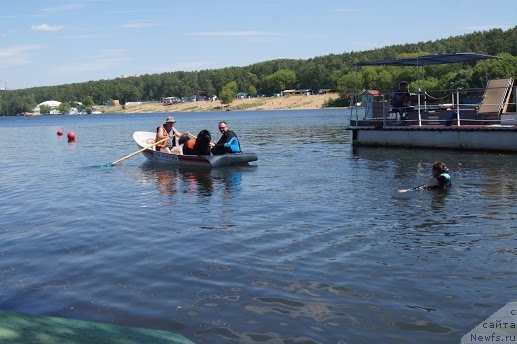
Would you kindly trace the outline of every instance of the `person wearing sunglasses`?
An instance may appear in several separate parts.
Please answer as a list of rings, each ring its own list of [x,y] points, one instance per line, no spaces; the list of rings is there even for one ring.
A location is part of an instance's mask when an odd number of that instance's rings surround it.
[[[228,124],[224,121],[219,122],[219,130],[222,135],[218,142],[215,144],[212,143],[211,153],[214,155],[220,155],[228,153],[237,153],[241,152],[240,145],[237,136],[234,131],[228,129]]]

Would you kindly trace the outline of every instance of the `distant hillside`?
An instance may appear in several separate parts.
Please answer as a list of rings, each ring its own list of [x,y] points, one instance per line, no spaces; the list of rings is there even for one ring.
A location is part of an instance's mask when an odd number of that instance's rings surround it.
[[[504,59],[483,61],[475,64],[445,65],[425,68],[427,88],[480,87],[485,85],[487,77],[515,76],[517,72],[517,27],[505,31],[498,29],[431,41],[400,45],[394,45],[372,50],[326,55],[305,60],[285,59],[267,61],[244,67],[235,67],[189,72],[173,72],[62,85],[58,86],[38,87],[0,93],[0,114],[14,114],[26,112],[42,101],[53,99],[64,102],[80,101],[91,95],[97,105],[112,99],[118,99],[123,104],[129,101],[150,101],[169,96],[186,97],[196,94],[217,95],[226,84],[232,81],[236,81],[241,92],[271,95],[287,88],[320,89],[337,89],[344,95],[355,86],[354,64],[359,61],[374,60],[416,55],[426,53],[460,52],[469,51],[486,54],[501,55]],[[399,80],[403,79],[412,82],[417,77],[414,68],[394,68],[367,67],[362,69],[359,77],[360,87],[386,90],[394,88]],[[290,77],[294,71],[295,78]],[[335,45],[339,49],[339,41]]]

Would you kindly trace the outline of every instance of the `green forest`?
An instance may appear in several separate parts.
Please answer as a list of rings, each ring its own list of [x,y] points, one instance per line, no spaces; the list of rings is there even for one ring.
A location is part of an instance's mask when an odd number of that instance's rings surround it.
[[[326,55],[305,60],[293,59],[281,59],[262,62],[243,67],[230,67],[218,69],[187,72],[180,71],[105,80],[92,81],[54,86],[38,87],[0,92],[0,115],[20,114],[31,111],[37,104],[46,100],[57,100],[63,102],[85,101],[89,103],[102,104],[112,99],[120,100],[121,105],[131,101],[155,101],[168,96],[185,97],[201,93],[211,96],[222,94],[227,97],[228,89],[224,87],[231,83],[231,89],[238,92],[263,94],[269,96],[288,88],[317,89],[336,89],[342,97],[332,105],[346,105],[349,93],[353,92],[356,83],[355,64],[362,61],[378,60],[448,52],[473,52],[501,56],[502,58],[470,63],[430,66],[425,68],[425,89],[450,89],[460,87],[485,87],[487,79],[517,76],[517,26],[508,30],[495,29],[432,41],[390,46],[366,51]],[[400,80],[409,80],[411,89],[417,89],[415,84],[417,76],[416,67],[361,67],[358,75],[359,89],[394,90]]]

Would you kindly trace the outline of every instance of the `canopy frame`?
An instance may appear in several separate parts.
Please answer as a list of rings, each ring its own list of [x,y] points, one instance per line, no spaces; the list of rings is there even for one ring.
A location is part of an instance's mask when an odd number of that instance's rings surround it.
[[[423,66],[456,63],[462,63],[488,59],[500,59],[501,57],[497,56],[467,52],[462,52],[458,53],[447,53],[424,55],[413,57],[398,59],[393,59],[359,62],[355,64],[356,78],[356,90],[355,94],[357,102],[358,92],[358,67],[363,66],[401,66],[399,67],[408,66],[417,67],[418,89],[418,125],[422,126],[421,115],[421,100],[420,77],[420,70]],[[356,120],[357,116],[357,105],[356,108]],[[459,117],[459,109],[457,116]],[[458,119],[458,126],[459,124],[459,118]]]

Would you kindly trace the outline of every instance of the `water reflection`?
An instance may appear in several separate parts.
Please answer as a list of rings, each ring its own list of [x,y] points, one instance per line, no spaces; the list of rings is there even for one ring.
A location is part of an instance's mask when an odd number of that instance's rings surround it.
[[[255,170],[257,166],[243,166],[211,169],[175,167],[146,162],[140,166],[143,173],[142,179],[148,182],[152,180],[157,186],[160,193],[174,199],[178,193],[183,194],[204,196],[209,197],[219,190],[222,191],[223,197],[229,197],[234,193],[240,191],[242,179],[242,172]]]
[[[296,126],[294,121],[294,124],[278,126],[274,131],[269,128],[257,129],[255,133],[259,139],[257,143],[258,146],[268,146],[274,143],[277,145],[281,142],[282,146],[286,146],[304,144],[346,144],[350,143],[350,133],[347,126],[342,124],[309,126]]]
[[[154,171],[156,175],[156,180],[158,187],[160,193],[164,195],[173,195],[177,193],[177,189],[176,186],[178,185],[180,178],[178,174],[177,170],[158,169]]]
[[[517,162],[512,155],[472,152],[372,147],[353,147],[352,152],[352,165],[355,170],[361,171],[361,175],[355,178],[368,183],[370,193],[383,194],[385,207],[376,207],[379,217],[388,223],[395,220],[396,225],[386,232],[388,241],[401,246],[406,250],[425,250],[432,253],[445,248],[456,250],[474,250],[479,245],[479,241],[485,234],[487,220],[490,224],[490,236],[496,239],[514,231],[515,227],[511,224],[517,217],[513,205],[516,199],[517,181],[515,177]],[[432,190],[402,194],[395,192],[400,188],[408,188],[422,184],[429,178],[431,165],[435,161],[445,161],[450,168],[454,186],[449,190]],[[490,252],[500,252],[501,244],[506,251],[510,244],[500,243],[486,250]]]
[[[447,202],[446,202],[450,193],[450,189],[439,189],[435,190],[429,190],[429,191],[431,195],[431,203],[430,207],[433,212],[438,212],[445,211],[447,207]]]
[[[515,198],[517,187],[515,176],[517,172],[517,160],[513,154],[484,153],[474,152],[421,149],[388,148],[378,147],[357,147],[353,146],[352,152],[354,159],[363,161],[368,164],[368,168],[373,170],[378,167],[386,172],[386,167],[391,167],[389,175],[394,179],[413,178],[413,182],[418,182],[417,178],[423,178],[431,174],[431,164],[436,161],[445,161],[450,170],[453,180],[453,186],[464,185],[469,188],[480,187],[482,195],[488,199]]]
[[[178,330],[197,343],[375,343],[381,333],[385,343],[452,343],[515,295],[515,243],[517,216],[516,156],[426,150],[359,148],[353,154],[342,118],[323,111],[320,115],[296,116],[296,112],[256,113],[253,118],[243,113],[229,120],[245,143],[243,149],[259,153],[259,167],[206,170],[190,170],[144,163],[141,155],[115,168],[83,168],[111,161],[123,151],[134,151],[131,141],[127,146],[96,145],[116,128],[114,141],[127,142],[129,132],[159,121],[164,115],[119,115],[83,118],[81,136],[92,140],[78,140],[75,146],[58,141],[51,126],[40,160],[29,169],[17,158],[12,131],[0,137],[0,151],[7,175],[0,184],[4,196],[0,205],[0,219],[2,303],[6,309],[166,330]],[[444,160],[451,169],[454,187],[447,192],[414,192],[400,195],[395,190],[425,182],[434,160]],[[199,127],[214,118],[214,114],[189,114],[184,127]],[[16,196],[30,187],[31,199]],[[73,119],[61,116],[65,124]],[[66,154],[75,147],[77,154]]]

